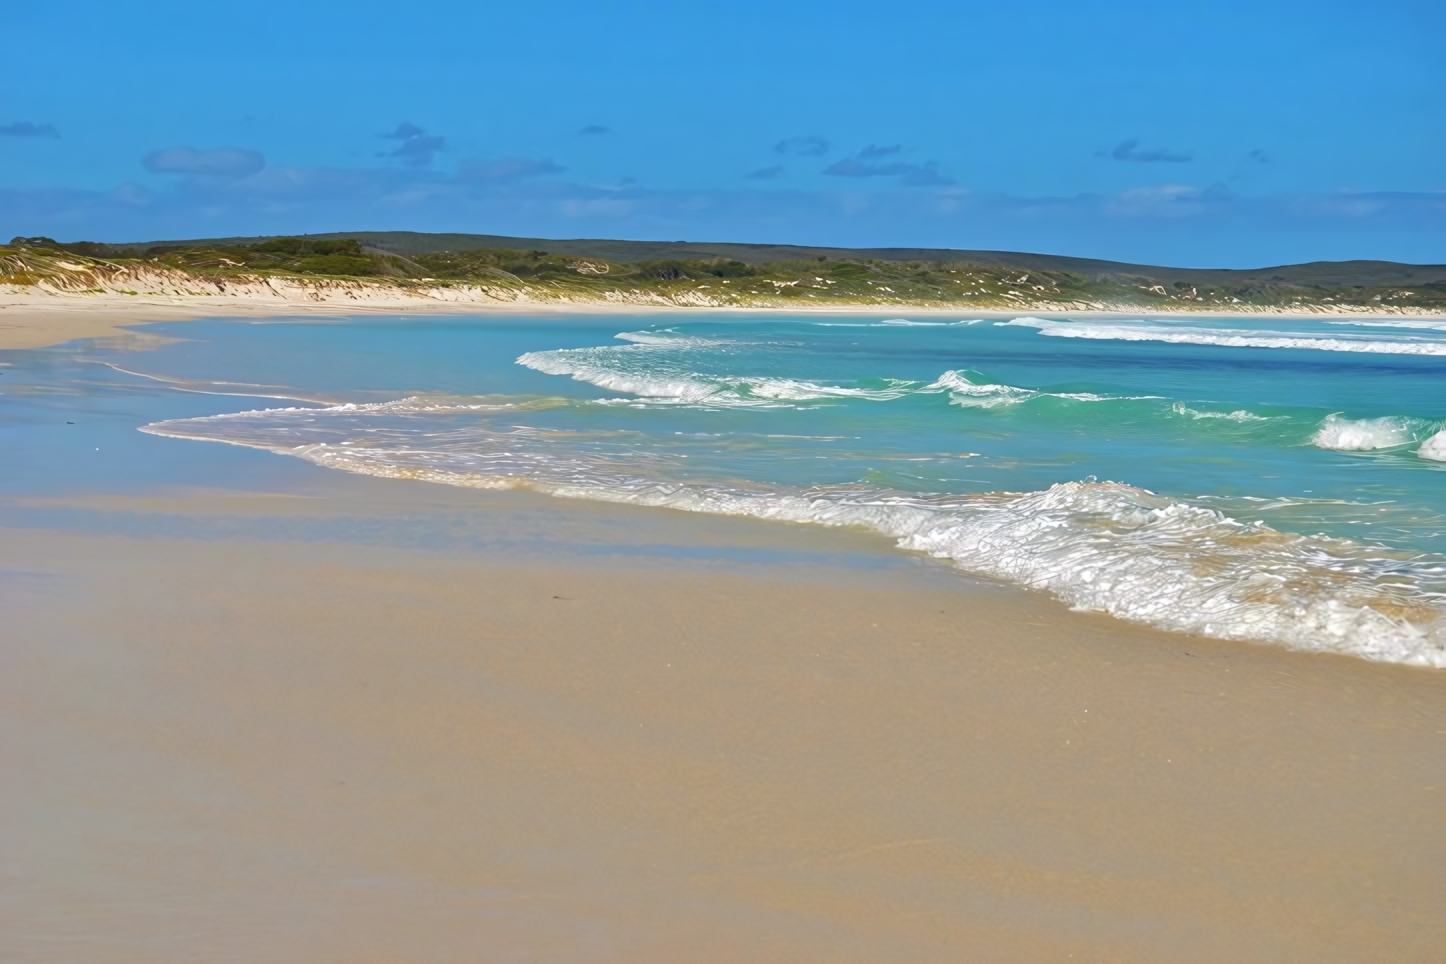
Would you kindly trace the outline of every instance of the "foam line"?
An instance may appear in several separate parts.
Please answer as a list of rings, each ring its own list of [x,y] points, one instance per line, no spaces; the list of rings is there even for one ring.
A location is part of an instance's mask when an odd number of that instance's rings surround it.
[[[1385,340],[1346,336],[1331,338],[1285,332],[1249,331],[1140,323],[1061,321],[1022,316],[1008,321],[996,322],[996,326],[1033,328],[1050,337],[1250,348],[1285,349],[1436,356],[1446,356],[1446,341],[1403,338]]]
[[[1293,534],[1121,483],[1088,481],[1060,483],[1042,491],[964,496],[922,495],[859,485],[805,487],[697,479],[655,439],[632,441],[613,433],[554,432],[531,428],[496,429],[472,423],[445,433],[399,420],[399,414],[418,410],[340,405],[329,409],[283,409],[155,423],[144,428],[153,434],[252,446],[363,474],[484,488],[527,488],[552,495],[808,524],[867,528],[894,538],[900,548],[948,560],[961,569],[1051,593],[1070,605],[1165,629],[1446,669],[1446,559],[1399,552],[1349,540]],[[1438,432],[1423,447],[1446,456],[1446,436]]]

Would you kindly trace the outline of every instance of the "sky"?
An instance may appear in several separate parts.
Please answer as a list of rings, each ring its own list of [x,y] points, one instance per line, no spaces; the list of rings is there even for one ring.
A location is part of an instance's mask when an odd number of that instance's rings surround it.
[[[1157,264],[1234,267],[1359,258],[1446,263],[1446,4],[1438,0],[1176,0],[1043,0],[883,3],[854,0],[705,4],[555,0],[546,4],[303,0],[284,5],[228,5],[150,0],[139,6],[76,0],[7,9],[0,59],[0,234],[112,241],[371,230],[1033,251]]]

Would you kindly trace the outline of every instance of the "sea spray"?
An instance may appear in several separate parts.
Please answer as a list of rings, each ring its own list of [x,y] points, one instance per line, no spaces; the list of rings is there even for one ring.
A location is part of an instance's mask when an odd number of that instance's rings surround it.
[[[1446,462],[1446,430],[1442,430],[1426,440],[1417,451],[1418,456],[1429,460]]]
[[[1435,423],[1423,419],[1398,416],[1390,416],[1353,420],[1333,414],[1324,419],[1311,441],[1319,448],[1343,451],[1367,451],[1392,448],[1413,444],[1431,433]]]

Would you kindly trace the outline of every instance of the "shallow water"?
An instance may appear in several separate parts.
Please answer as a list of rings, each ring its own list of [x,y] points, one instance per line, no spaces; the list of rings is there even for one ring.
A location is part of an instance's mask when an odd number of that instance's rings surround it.
[[[879,316],[752,317],[690,314],[572,319],[503,318],[159,325],[150,329],[185,340],[142,353],[78,347],[67,359],[117,398],[142,390],[158,402],[134,408],[135,426],[151,434],[261,448],[347,471],[487,488],[522,487],[557,495],[813,524],[867,527],[970,572],[1046,590],[1071,604],[1164,628],[1438,667],[1446,666],[1446,323],[1432,320],[958,318]]]

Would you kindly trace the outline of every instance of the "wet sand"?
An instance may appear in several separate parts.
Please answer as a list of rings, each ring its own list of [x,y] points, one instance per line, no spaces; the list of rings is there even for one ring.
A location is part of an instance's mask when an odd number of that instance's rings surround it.
[[[1434,961],[1446,956],[1446,844],[1438,826],[1446,795],[1446,674],[1161,633],[1067,610],[1042,596],[969,582],[934,566],[891,568],[596,553],[588,557],[298,538],[164,538],[40,528],[0,529],[0,767],[0,957],[7,961],[877,961],[881,960]],[[190,497],[91,506],[118,517],[258,519],[320,516],[338,506],[313,492],[307,499]],[[668,526],[674,544],[708,546],[730,521],[552,501],[554,536]],[[368,480],[337,483],[336,492],[401,492],[502,531],[532,525],[540,500]],[[860,535],[805,535],[833,551]],[[741,522],[734,533],[790,532],[791,528]]]
[[[61,297],[28,296],[7,298],[0,302],[0,350],[37,348],[56,345],[76,339],[127,336],[134,334],[127,327],[162,321],[184,321],[210,316],[221,316],[222,312],[214,308],[192,307],[147,302],[126,304],[119,296],[94,296],[94,302],[80,300],[85,296]],[[226,314],[244,314],[242,310]]]

